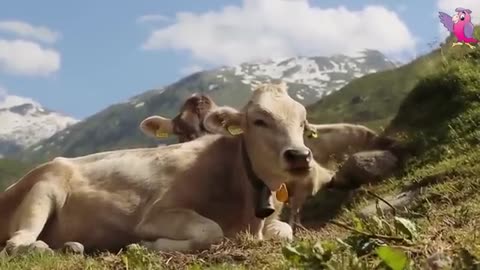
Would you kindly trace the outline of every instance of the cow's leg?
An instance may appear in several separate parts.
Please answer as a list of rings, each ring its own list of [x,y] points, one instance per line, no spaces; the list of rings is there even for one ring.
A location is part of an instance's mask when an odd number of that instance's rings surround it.
[[[162,251],[178,251],[183,252],[196,250],[207,249],[213,244],[220,242],[223,238],[223,232],[220,226],[215,222],[207,218],[200,215],[194,211],[187,209],[178,209],[160,210],[152,211],[152,208],[137,226],[135,231],[141,239],[149,239],[146,241],[142,241],[141,245],[153,250]],[[156,239],[151,242],[150,239]]]
[[[268,240],[269,239],[292,240],[293,238],[293,232],[292,227],[288,224],[277,219],[271,219],[265,221],[264,230],[263,228],[264,239]]]
[[[301,210],[309,195],[310,193],[311,195],[311,190],[309,186],[302,185],[298,185],[295,190],[294,196],[291,197],[290,203],[290,207],[289,224],[294,230],[296,229],[297,225],[301,225],[301,215],[300,217]]]
[[[58,186],[48,181],[42,181],[35,184],[27,194],[17,209],[10,223],[10,238],[6,243],[5,249],[9,253],[13,254],[20,250],[45,250],[49,248],[43,241],[37,241],[37,239],[44,227],[49,217],[54,211],[57,204],[61,199],[63,193]]]
[[[298,220],[300,209],[304,201],[303,191],[299,191],[295,193],[295,195],[290,198],[290,210],[288,223],[291,227],[295,229],[297,220]]]

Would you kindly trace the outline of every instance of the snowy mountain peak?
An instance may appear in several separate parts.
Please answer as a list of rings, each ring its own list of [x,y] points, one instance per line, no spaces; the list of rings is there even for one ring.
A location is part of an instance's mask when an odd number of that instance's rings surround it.
[[[21,105],[26,104],[31,104],[36,106],[40,106],[38,103],[31,99],[23,97],[11,95],[8,95],[0,97],[0,109],[7,109]]]
[[[341,88],[353,79],[358,78],[371,73],[388,69],[394,68],[398,65],[386,57],[380,52],[375,50],[362,50],[349,55],[339,54],[328,57],[324,56],[317,56],[309,57],[301,56],[282,59],[245,63],[232,67],[223,67],[219,70],[222,72],[216,77],[221,79],[229,76],[221,73],[229,73],[239,78],[243,84],[251,85],[252,89],[257,84],[261,82],[280,79],[297,86],[294,94],[297,99],[305,101],[304,104],[314,103],[324,96],[329,94]]]
[[[61,130],[69,126],[78,122],[78,120],[44,108],[37,102],[29,98],[11,95],[5,95],[0,98],[0,156],[9,152],[15,151],[29,146],[41,140],[49,137]]]

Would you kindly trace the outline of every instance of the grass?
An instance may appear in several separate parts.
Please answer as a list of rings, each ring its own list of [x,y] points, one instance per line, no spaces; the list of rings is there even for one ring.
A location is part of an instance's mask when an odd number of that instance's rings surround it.
[[[10,184],[17,180],[24,174],[25,174],[30,167],[28,164],[22,163],[18,161],[9,159],[0,159],[0,191],[2,191]]]
[[[385,213],[379,209],[375,215],[362,219],[357,212],[365,206],[378,200],[363,190],[355,191],[352,196],[345,196],[347,207],[338,207],[335,203],[325,204],[328,193],[321,193],[307,205],[304,223],[312,226],[298,232],[293,243],[274,241],[259,241],[243,234],[236,239],[227,240],[209,250],[193,254],[170,253],[152,253],[135,246],[117,254],[104,253],[90,256],[31,254],[26,256],[0,259],[0,269],[293,269],[424,269],[431,263],[445,264],[442,269],[480,269],[480,145],[480,51],[461,48],[450,49],[447,45],[443,50],[443,57],[434,72],[417,81],[398,108],[398,114],[390,116],[391,122],[385,130],[387,134],[403,138],[404,143],[416,152],[400,172],[381,183],[363,188],[381,197],[405,191],[418,190],[420,194],[407,209],[395,209],[394,214]],[[327,217],[322,224],[315,223],[322,215]],[[339,213],[332,213],[336,206]]]

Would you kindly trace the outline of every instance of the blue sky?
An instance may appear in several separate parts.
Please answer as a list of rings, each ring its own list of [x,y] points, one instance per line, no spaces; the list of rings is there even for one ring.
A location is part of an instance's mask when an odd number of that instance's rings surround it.
[[[330,0],[188,0],[137,0],[133,1],[95,0],[73,1],[47,0],[39,1],[15,0],[0,3],[0,88],[9,94],[31,97],[47,107],[82,119],[114,103],[124,101],[130,97],[150,89],[167,85],[195,70],[253,60],[263,57],[280,57],[292,55],[332,54],[368,46],[380,49],[392,57],[408,59],[427,50],[427,43],[442,37],[435,13],[440,9],[454,6],[463,1],[445,0],[394,0],[389,1],[355,0],[336,1]],[[479,0],[468,0],[465,7],[480,12]],[[342,22],[331,23],[337,18],[343,18]]]

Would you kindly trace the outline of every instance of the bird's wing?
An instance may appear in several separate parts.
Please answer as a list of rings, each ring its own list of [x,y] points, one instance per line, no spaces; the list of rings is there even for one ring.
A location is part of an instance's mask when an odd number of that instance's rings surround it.
[[[453,32],[453,24],[452,17],[449,15],[443,12],[439,12],[439,15],[440,21],[445,27],[449,32]]]
[[[471,38],[473,37],[474,29],[474,25],[470,22],[471,23],[466,23],[464,27],[464,33],[467,38]]]

